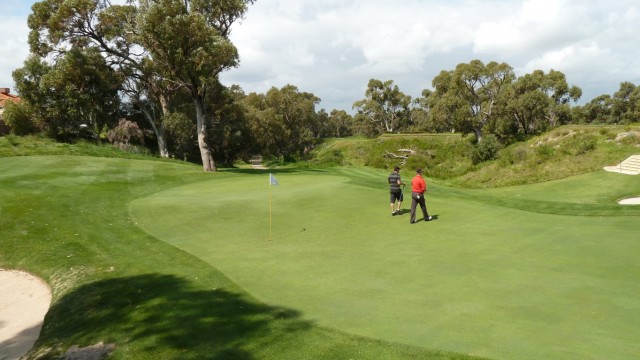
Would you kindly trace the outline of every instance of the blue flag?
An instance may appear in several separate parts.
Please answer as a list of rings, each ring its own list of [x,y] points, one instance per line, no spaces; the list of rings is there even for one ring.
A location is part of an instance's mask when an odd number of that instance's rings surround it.
[[[271,187],[273,185],[279,186],[279,184],[277,180],[274,175],[270,173],[269,175],[270,177],[270,183]]]

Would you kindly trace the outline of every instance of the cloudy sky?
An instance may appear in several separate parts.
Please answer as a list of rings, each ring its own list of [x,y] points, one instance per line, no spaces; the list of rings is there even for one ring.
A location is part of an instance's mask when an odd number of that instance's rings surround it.
[[[241,56],[241,66],[225,73],[221,78],[226,85],[238,84],[247,92],[265,92],[270,88],[292,84],[323,99],[318,108],[352,110],[352,102],[362,99],[369,79],[393,80],[404,93],[416,98],[424,88],[431,88],[431,81],[441,70],[453,70],[457,64],[474,60],[505,62],[513,67],[518,76],[539,69],[546,71],[552,69],[564,72],[569,83],[583,89],[582,104],[601,94],[613,94],[624,80],[640,86],[640,3],[636,0],[403,0],[399,1],[377,0],[258,0],[249,10],[244,20],[234,26],[231,37]],[[13,87],[11,72],[22,64],[28,53],[26,20],[34,0],[0,0],[0,23],[3,27],[3,35],[0,39],[0,87]]]

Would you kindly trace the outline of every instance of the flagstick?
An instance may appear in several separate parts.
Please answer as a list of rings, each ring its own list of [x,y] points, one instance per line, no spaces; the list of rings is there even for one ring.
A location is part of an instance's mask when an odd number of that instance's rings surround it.
[[[270,189],[269,194],[269,236],[269,241],[271,241],[272,237],[272,186],[270,183],[269,188]]]

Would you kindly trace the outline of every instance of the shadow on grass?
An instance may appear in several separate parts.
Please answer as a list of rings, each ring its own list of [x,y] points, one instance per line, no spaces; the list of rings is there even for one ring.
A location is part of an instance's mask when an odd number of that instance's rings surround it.
[[[17,359],[24,355],[24,354],[35,342],[40,331],[42,324],[40,323],[32,327],[25,329],[17,334],[12,338],[0,341],[0,359]],[[0,328],[10,325],[0,321]]]
[[[79,287],[55,303],[49,311],[39,344],[54,347],[58,344],[86,346],[101,341],[116,344],[116,351],[123,346],[123,357],[134,357],[144,354],[144,358],[223,359],[254,359],[253,351],[261,350],[280,336],[310,329],[312,324],[300,319],[300,314],[294,310],[264,305],[245,295],[218,289],[205,290],[194,288],[194,284],[172,275],[149,274],[131,277],[102,280]]]
[[[262,175],[271,173],[275,175],[280,174],[289,174],[305,172],[327,173],[328,171],[324,169],[298,168],[272,169],[264,169],[242,168],[225,168],[224,170],[225,172],[245,174],[251,174]]]

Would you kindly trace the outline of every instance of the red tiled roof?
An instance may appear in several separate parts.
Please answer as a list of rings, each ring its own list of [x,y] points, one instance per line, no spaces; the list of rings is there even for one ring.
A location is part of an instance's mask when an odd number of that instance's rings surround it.
[[[0,88],[0,99],[0,108],[4,107],[6,102],[12,102],[17,103],[21,101],[20,97],[16,95],[12,95],[8,93],[8,89],[4,88]]]

